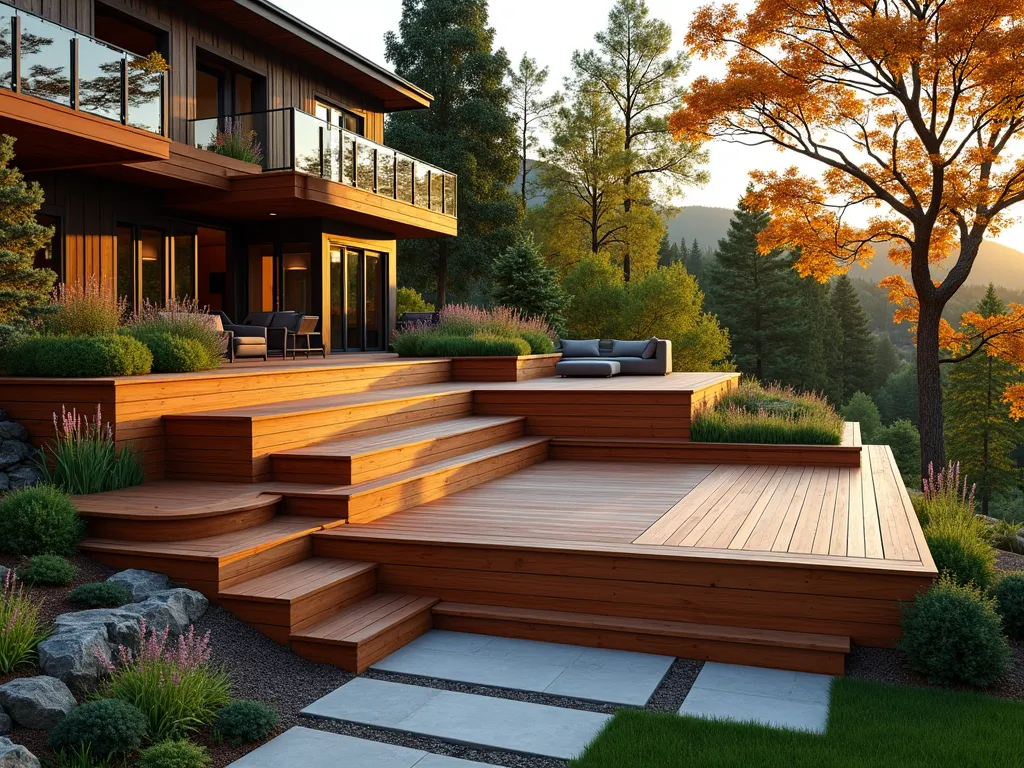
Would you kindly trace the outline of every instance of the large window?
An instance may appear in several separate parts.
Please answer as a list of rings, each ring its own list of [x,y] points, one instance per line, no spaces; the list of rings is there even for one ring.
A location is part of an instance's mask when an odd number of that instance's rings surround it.
[[[364,136],[364,117],[352,111],[338,107],[317,99],[315,107],[315,113],[317,117],[333,125],[338,126],[352,133]]]
[[[153,229],[143,229],[139,233],[139,246],[141,266],[141,278],[142,298],[143,302],[156,306],[164,306],[167,295],[165,240],[163,232]]]
[[[116,232],[116,268],[117,296],[126,300],[130,310],[135,311],[145,303],[159,307],[165,306],[171,298],[180,300],[195,299],[197,292],[197,254],[195,230],[189,227],[183,233],[179,227],[169,238],[163,229],[123,223],[118,225]]]
[[[118,225],[116,232],[116,289],[118,298],[126,301],[129,311],[134,311],[136,307],[136,296],[135,283],[136,267],[134,229],[131,225]]]
[[[172,238],[173,290],[174,297],[179,301],[194,300],[197,296],[197,260],[196,235],[191,234],[177,234]]]
[[[62,254],[62,234],[59,218],[44,214],[37,214],[36,219],[39,224],[53,228],[54,234],[44,247],[35,252],[34,267],[41,269],[49,269],[56,273],[58,282],[63,281]]]

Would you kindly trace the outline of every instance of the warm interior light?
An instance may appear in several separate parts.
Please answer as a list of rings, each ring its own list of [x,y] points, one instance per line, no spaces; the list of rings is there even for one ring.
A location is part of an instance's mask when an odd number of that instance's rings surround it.
[[[275,212],[271,212],[270,211],[269,216],[277,216],[277,213]]]
[[[283,253],[284,270],[289,271],[304,271],[309,269],[309,255],[304,253]]]

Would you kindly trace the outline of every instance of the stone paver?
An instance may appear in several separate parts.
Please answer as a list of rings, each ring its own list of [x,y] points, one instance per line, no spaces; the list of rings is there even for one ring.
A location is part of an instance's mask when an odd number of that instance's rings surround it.
[[[753,722],[780,728],[823,733],[826,728],[832,677],[825,675],[708,662],[704,665],[680,710],[680,714],[719,719]]]
[[[491,637],[465,633],[433,630],[395,652],[374,666],[378,670],[513,689],[547,693],[589,700],[640,706],[645,705],[671,666],[673,657],[509,638]]]
[[[293,727],[258,749],[230,764],[229,768],[284,768],[289,765],[304,768],[402,768],[477,768],[486,764],[433,754],[419,750],[300,727]]]
[[[610,719],[609,715],[537,704],[364,678],[356,678],[305,708],[303,714],[407,732],[470,745],[564,759],[578,756]]]

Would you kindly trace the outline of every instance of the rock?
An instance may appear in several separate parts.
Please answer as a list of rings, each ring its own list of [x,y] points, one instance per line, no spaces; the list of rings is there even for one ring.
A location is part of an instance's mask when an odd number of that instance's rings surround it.
[[[0,444],[0,469],[6,469],[22,461],[30,455],[30,448],[25,443],[15,440],[3,440]]]
[[[29,441],[29,435],[26,428],[14,421],[0,421],[0,439],[8,440],[16,440],[24,443]]]
[[[182,600],[163,600],[152,598],[145,601],[124,606],[118,610],[136,617],[136,623],[144,619],[147,629],[147,636],[151,630],[156,630],[158,634],[163,632],[166,627],[171,635],[178,635],[185,632],[190,622]]]
[[[104,626],[91,626],[75,630],[66,630],[50,636],[38,646],[40,666],[47,675],[57,678],[69,686],[78,690],[83,690],[94,686],[108,673],[105,665],[96,657],[98,651],[107,661],[111,661],[111,648],[107,638],[107,633]]]
[[[0,768],[40,768],[40,760],[24,746],[15,744],[6,738],[0,738]]]
[[[125,586],[130,591],[133,602],[139,602],[145,600],[155,593],[168,590],[170,586],[168,576],[148,571],[135,569],[129,569],[112,575],[107,581]]]
[[[13,727],[13,723],[10,717],[0,709],[0,735],[6,735],[10,733]]]
[[[42,474],[37,468],[30,465],[20,465],[10,470],[8,474],[8,485],[10,490],[18,490],[36,485],[42,480]]]
[[[80,632],[91,629],[98,629],[102,631],[111,647],[122,645],[134,649],[138,647],[139,637],[139,618],[137,614],[114,608],[115,609],[94,609],[62,614],[55,618],[55,634],[63,634],[71,632]]]
[[[7,473],[0,472],[0,491],[6,491],[10,489],[10,479]]]
[[[0,686],[0,704],[16,725],[36,730],[49,730],[59,723],[78,703],[65,683],[53,677],[47,676],[37,676],[17,679]]]
[[[8,412],[4,409],[0,407],[0,421],[10,421],[11,418]]]
[[[174,605],[183,611],[189,623],[193,623],[199,620],[206,612],[209,606],[209,600],[200,592],[183,588],[177,588],[159,592],[151,595],[148,601],[157,601]]]

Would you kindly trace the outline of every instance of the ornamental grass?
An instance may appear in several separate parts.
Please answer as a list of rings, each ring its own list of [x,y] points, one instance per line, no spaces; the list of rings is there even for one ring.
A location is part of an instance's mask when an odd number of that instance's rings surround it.
[[[109,678],[98,691],[99,698],[116,698],[134,705],[146,715],[149,723],[148,737],[153,742],[185,738],[194,731],[213,724],[220,710],[230,701],[231,686],[229,676],[211,663],[210,632],[199,638],[192,626],[173,643],[169,643],[169,628],[162,631],[147,626],[144,620],[140,624],[140,648],[138,652],[122,645],[117,646],[112,662],[97,650],[96,656],[109,672]]]
[[[0,674],[8,674],[22,666],[36,662],[38,645],[47,637],[47,633],[40,618],[41,601],[37,601],[25,594],[13,571],[8,571],[4,577],[2,589],[0,593]]]
[[[489,309],[464,305],[447,305],[440,312],[437,322],[426,321],[414,324],[395,334],[392,340],[393,349],[401,356],[412,357],[436,356],[449,357],[474,356],[517,356],[531,354],[548,354],[554,351],[554,332],[543,319],[527,317],[518,310],[506,307]]]

